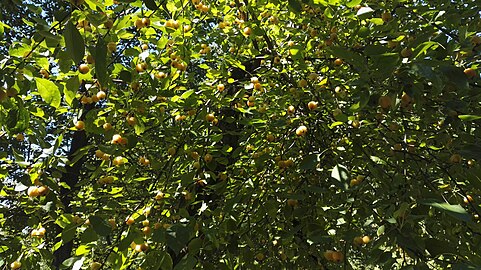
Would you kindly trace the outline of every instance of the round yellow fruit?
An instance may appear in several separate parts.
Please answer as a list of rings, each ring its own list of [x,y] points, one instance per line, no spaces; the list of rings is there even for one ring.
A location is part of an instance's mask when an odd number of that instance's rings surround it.
[[[303,126],[299,126],[296,130],[296,135],[299,136],[304,136],[307,132],[308,130],[306,126],[302,125]]]
[[[17,261],[15,261],[11,263],[10,266],[11,269],[18,269],[22,266],[21,262]]]
[[[79,67],[79,72],[83,74],[85,74],[89,72],[90,70],[89,66],[86,64],[81,64]]]
[[[378,101],[379,104],[381,108],[385,109],[389,109],[392,105],[392,99],[388,96],[381,96]]]

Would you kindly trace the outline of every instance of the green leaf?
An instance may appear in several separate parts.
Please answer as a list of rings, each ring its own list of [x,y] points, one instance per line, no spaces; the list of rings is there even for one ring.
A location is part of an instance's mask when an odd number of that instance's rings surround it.
[[[58,108],[60,105],[61,99],[61,95],[57,85],[54,83],[46,79],[36,77],[35,79],[37,88],[43,100],[53,107]]]
[[[144,3],[147,7],[148,8],[152,10],[157,10],[158,7],[157,6],[154,0],[143,0]]]
[[[101,85],[101,86],[105,86],[107,83],[107,77],[108,79],[107,70],[107,47],[105,42],[103,38],[99,38],[97,44],[96,43],[95,56],[95,73],[97,78]]]
[[[30,119],[30,115],[28,110],[27,109],[23,107],[22,103],[18,103],[18,108],[13,108],[8,112],[8,116],[6,120],[6,126],[11,133],[19,133],[24,131],[28,128]]]
[[[66,47],[67,52],[72,60],[77,64],[79,64],[82,60],[84,56],[85,52],[85,46],[84,41],[82,36],[78,30],[72,23],[73,22],[69,21],[66,26],[64,32],[64,36]]]
[[[458,118],[464,121],[472,121],[481,119],[481,116],[471,115],[458,115]]]
[[[305,157],[304,157],[299,166],[301,170],[310,170],[315,169],[317,165],[319,162],[319,154],[311,154]]]
[[[68,105],[72,107],[72,101],[73,101],[80,86],[80,83],[77,75],[68,79],[63,89],[64,97],[65,101]]]
[[[437,257],[438,255],[445,254],[457,254],[456,250],[453,247],[453,245],[447,242],[432,238],[430,238],[425,240],[426,248],[432,257]]]
[[[193,255],[189,254],[188,254],[182,258],[178,264],[177,263],[174,269],[177,270],[181,270],[194,269],[196,264],[197,264],[197,261]]]
[[[331,172],[331,177],[337,180],[337,185],[342,188],[347,189],[348,185],[347,186],[347,182],[349,178],[349,173],[346,167],[340,164],[339,164],[335,166],[334,167]]]
[[[152,250],[152,251],[148,253],[146,257],[144,262],[142,263],[142,267],[146,269],[150,269],[155,270],[153,269],[171,270],[173,266],[173,262],[170,256],[167,252],[160,250]]]
[[[428,202],[427,202],[422,203],[422,204],[431,206],[445,212],[449,215],[459,220],[464,221],[470,223],[472,222],[471,217],[471,215],[460,205],[452,205],[448,203]]]
[[[361,4],[362,0],[352,0],[347,3],[346,4],[347,7],[352,8],[356,6],[357,5]]]
[[[64,228],[64,229],[61,234],[62,241],[65,243],[70,241],[73,240],[76,235],[76,231],[77,225],[75,224],[71,224]]]
[[[105,220],[104,219],[97,216],[91,216],[90,215],[89,220],[93,228],[98,235],[103,236],[108,236],[111,232],[112,228],[110,224]]]
[[[302,12],[302,8],[301,3],[297,0],[288,0],[288,2],[290,9],[296,13],[298,13]]]

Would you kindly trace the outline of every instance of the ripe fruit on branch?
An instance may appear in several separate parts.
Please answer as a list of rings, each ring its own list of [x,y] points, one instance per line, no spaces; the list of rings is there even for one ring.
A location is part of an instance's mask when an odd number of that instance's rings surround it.
[[[178,21],[176,20],[170,19],[165,22],[165,27],[176,29],[178,29],[180,25]]]
[[[411,48],[405,48],[401,50],[401,56],[404,58],[408,58],[412,56],[412,52],[413,53]]]
[[[303,125],[299,126],[296,130],[296,135],[299,136],[304,136],[307,132],[308,130],[306,126]]]
[[[91,263],[90,264],[90,270],[99,270],[101,268],[102,264],[98,262],[93,262]]]
[[[384,12],[382,15],[382,20],[385,22],[387,22],[391,20],[392,18],[392,17],[391,13],[387,12]]]
[[[137,121],[136,117],[132,116],[128,116],[126,120],[129,125],[132,126],[136,125]]]
[[[122,141],[122,136],[119,134],[114,134],[111,141],[112,144],[120,144]]]
[[[392,99],[388,96],[381,96],[378,101],[379,104],[382,109],[389,109],[392,105]]]
[[[287,113],[289,114],[293,114],[295,111],[295,107],[291,105],[289,107],[288,105]]]
[[[168,155],[173,156],[176,154],[176,149],[175,147],[171,147],[169,148],[168,149]]]
[[[39,238],[43,238],[45,236],[46,230],[46,229],[42,227],[38,229],[33,229],[30,235],[33,237]]]
[[[288,199],[287,201],[287,205],[291,207],[297,207],[298,205],[298,200],[292,199]]]
[[[216,119],[215,118],[214,114],[210,113],[206,115],[206,119],[208,122],[212,122]]]
[[[118,166],[125,164],[124,158],[122,156],[119,156],[115,157],[113,161],[113,165]]]
[[[245,27],[243,30],[244,35],[248,36],[252,34],[252,29],[249,27]]]
[[[84,121],[79,120],[79,122],[78,120],[75,124],[75,128],[78,130],[82,130],[85,128],[85,124]]]
[[[477,76],[475,75],[477,75],[475,70],[472,68],[466,68],[464,71],[464,73],[468,79],[472,79],[473,78]]]
[[[135,223],[135,219],[131,216],[129,216],[126,220],[126,224],[129,226],[134,224]]]
[[[304,88],[308,86],[308,84],[307,80],[303,79],[302,79],[298,82],[298,86],[302,88]]]
[[[22,266],[21,262],[17,261],[15,261],[10,264],[10,268],[13,270],[18,269]]]
[[[311,100],[308,104],[308,106],[309,110],[313,110],[317,109],[318,105],[318,102],[312,101]]]
[[[221,92],[225,90],[225,88],[224,84],[219,84],[217,85],[217,89],[220,93]]]
[[[460,163],[462,159],[461,155],[458,154],[454,154],[450,157],[449,161],[451,161],[449,162],[454,164],[456,163]]]
[[[79,72],[83,74],[85,74],[89,72],[89,70],[90,70],[88,65],[86,64],[80,64],[79,68]]]
[[[23,134],[21,133],[20,133],[16,135],[15,138],[18,142],[20,142],[24,141],[25,138]]]
[[[111,53],[115,52],[117,47],[117,44],[114,42],[109,42],[107,45],[107,50]]]
[[[150,19],[146,17],[145,17],[141,19],[142,24],[144,24],[142,25],[146,27],[150,26]]]
[[[473,203],[474,201],[473,197],[470,195],[466,195],[466,196],[463,200],[464,203],[466,204]]]
[[[213,156],[211,154],[207,153],[204,157],[204,161],[207,163],[209,163],[213,160]]]
[[[334,65],[339,66],[343,64],[343,60],[339,58],[337,58],[336,60],[335,58]]]

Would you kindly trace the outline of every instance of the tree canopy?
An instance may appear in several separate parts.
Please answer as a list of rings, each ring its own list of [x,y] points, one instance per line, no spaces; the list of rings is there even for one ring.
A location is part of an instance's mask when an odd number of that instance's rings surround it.
[[[473,269],[481,267],[481,225],[479,221],[481,194],[481,80],[478,69],[481,59],[481,5],[479,1],[414,0],[103,0],[37,1],[10,0],[1,2],[0,49],[0,265],[4,269],[451,269]]]

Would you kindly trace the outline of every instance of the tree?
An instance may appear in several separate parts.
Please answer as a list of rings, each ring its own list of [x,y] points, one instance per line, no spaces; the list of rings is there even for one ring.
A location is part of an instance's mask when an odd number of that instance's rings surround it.
[[[26,21],[36,20],[26,27],[12,15],[0,23],[0,34],[5,36],[1,70],[0,111],[1,240],[0,250],[3,267],[34,269],[337,269],[472,268],[481,266],[479,203],[481,180],[479,128],[481,82],[478,70],[481,48],[479,4],[475,1],[395,1],[323,0],[199,1],[120,0],[116,1],[73,0],[52,5],[44,3],[41,21],[20,8]]]

